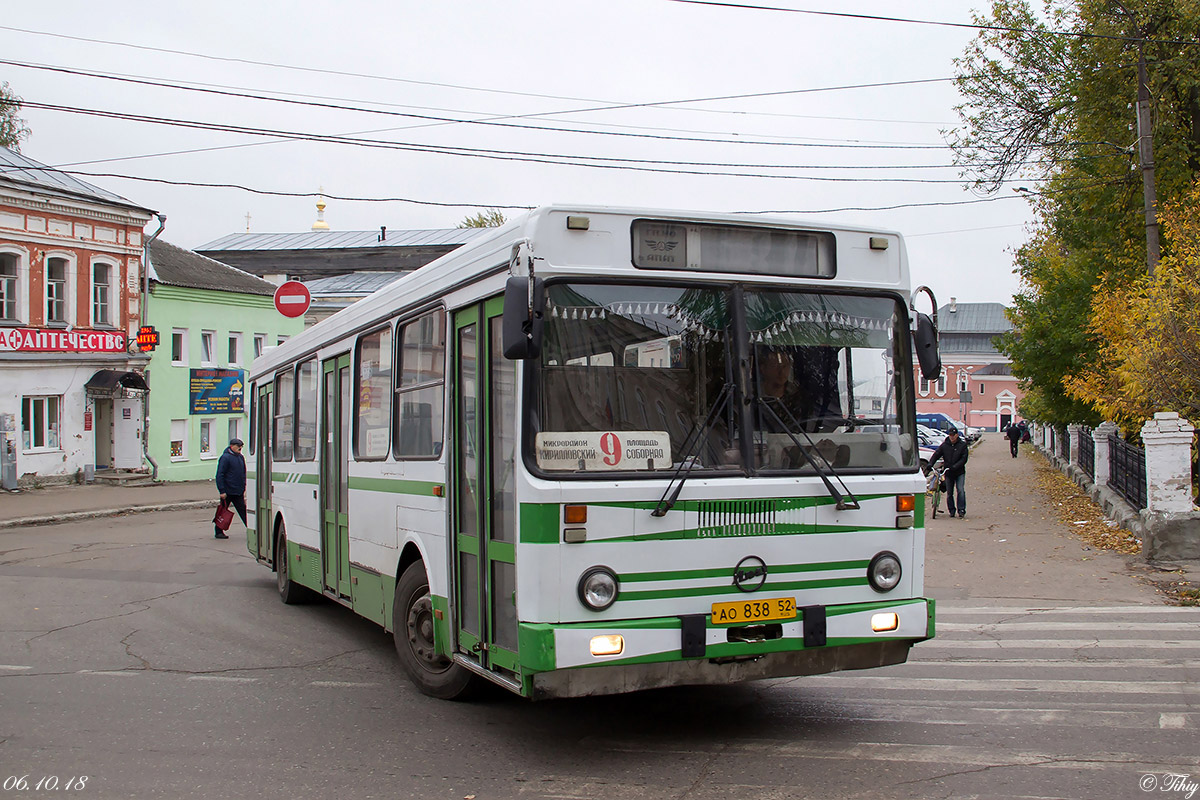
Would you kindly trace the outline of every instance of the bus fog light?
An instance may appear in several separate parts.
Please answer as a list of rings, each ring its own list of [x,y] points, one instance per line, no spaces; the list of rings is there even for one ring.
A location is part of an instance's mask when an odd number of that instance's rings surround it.
[[[879,632],[892,631],[898,629],[898,615],[892,611],[888,613],[879,613],[872,615],[871,622],[871,627],[874,632]]]
[[[590,651],[593,656],[605,656],[618,655],[623,652],[624,643],[622,635],[603,635],[594,637],[590,640]]]
[[[872,588],[879,592],[886,592],[892,590],[899,584],[902,573],[902,569],[899,557],[893,553],[885,551],[878,554],[873,558],[868,567],[867,577]]]
[[[618,582],[612,571],[605,567],[593,567],[584,572],[580,579],[578,586],[578,595],[581,602],[587,607],[596,611],[602,611],[612,605],[616,598],[618,590]]]

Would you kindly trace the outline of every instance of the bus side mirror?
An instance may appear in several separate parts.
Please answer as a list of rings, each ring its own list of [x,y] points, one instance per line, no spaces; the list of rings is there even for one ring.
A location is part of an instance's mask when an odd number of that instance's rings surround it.
[[[917,313],[917,327],[914,338],[917,357],[924,379],[928,381],[936,380],[941,376],[942,367],[938,345],[938,333],[936,325],[930,317],[923,313]]]
[[[544,282],[541,278],[519,277],[509,277],[506,283],[504,299],[502,330],[504,356],[511,360],[523,360],[539,356],[543,337],[545,300],[544,293]]]

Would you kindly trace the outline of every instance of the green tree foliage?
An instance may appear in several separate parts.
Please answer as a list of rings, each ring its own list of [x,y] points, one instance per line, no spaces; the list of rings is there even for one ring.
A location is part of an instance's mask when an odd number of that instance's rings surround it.
[[[1170,254],[1164,257],[1153,278],[1143,276],[1127,289],[1098,291],[1092,301],[1091,334],[1100,343],[1096,367],[1066,381],[1067,392],[1098,407],[1105,417],[1134,430],[1156,411],[1174,411],[1193,419],[1200,415],[1200,182],[1187,197],[1164,211],[1164,235],[1170,246]]]
[[[29,136],[31,132],[24,119],[18,117],[21,107],[21,98],[16,95],[7,82],[2,82],[0,86],[0,145],[19,152],[21,142]]]
[[[484,211],[466,217],[459,223],[458,228],[486,228],[503,226],[507,220],[505,216],[499,209],[493,208],[489,208]]]
[[[1054,424],[1098,420],[1099,409],[1086,397],[1066,391],[1066,382],[1097,367],[1101,344],[1091,320],[1094,293],[1127,291],[1147,270],[1141,171],[1138,167],[1135,111],[1139,38],[1149,65],[1157,187],[1160,204],[1170,203],[1188,192],[1200,163],[1200,47],[1176,43],[1200,39],[1200,4],[1193,0],[1047,0],[1038,13],[1025,0],[993,0],[991,15],[976,20],[993,28],[981,31],[956,64],[956,83],[964,99],[959,111],[963,126],[949,137],[958,163],[976,189],[992,193],[1014,180],[1039,181],[1032,238],[1015,253],[1015,269],[1022,281],[1010,313],[1015,329],[1000,342],[1026,392],[1029,415]]]

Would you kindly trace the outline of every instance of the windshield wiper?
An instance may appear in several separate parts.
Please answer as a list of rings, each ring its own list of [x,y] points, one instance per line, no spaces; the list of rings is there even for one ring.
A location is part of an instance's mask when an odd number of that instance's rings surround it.
[[[656,517],[662,517],[674,506],[682,489],[688,475],[696,463],[695,452],[727,403],[731,392],[731,383],[726,383],[716,398],[703,423],[692,431],[685,443],[682,460],[676,469],[662,497],[651,514]]]
[[[780,406],[795,428],[789,426],[772,408],[765,398],[760,396],[756,398],[758,406],[767,412],[789,437],[816,472],[835,501],[837,510],[860,509],[860,504],[837,474],[834,468],[821,452],[808,434],[785,406]],[[828,475],[797,438],[793,430],[799,431],[804,437],[811,449],[817,453],[828,469]],[[839,492],[830,480],[829,475],[834,476],[844,493]]]

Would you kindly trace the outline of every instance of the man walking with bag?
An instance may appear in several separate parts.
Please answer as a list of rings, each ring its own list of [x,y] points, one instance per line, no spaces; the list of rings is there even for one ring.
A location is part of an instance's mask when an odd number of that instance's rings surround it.
[[[243,445],[242,439],[234,438],[222,454],[218,462],[215,480],[221,501],[227,503],[238,511],[244,525],[248,522],[245,500],[246,476],[246,462],[241,452]],[[215,527],[215,539],[228,539],[228,535],[219,527]]]

